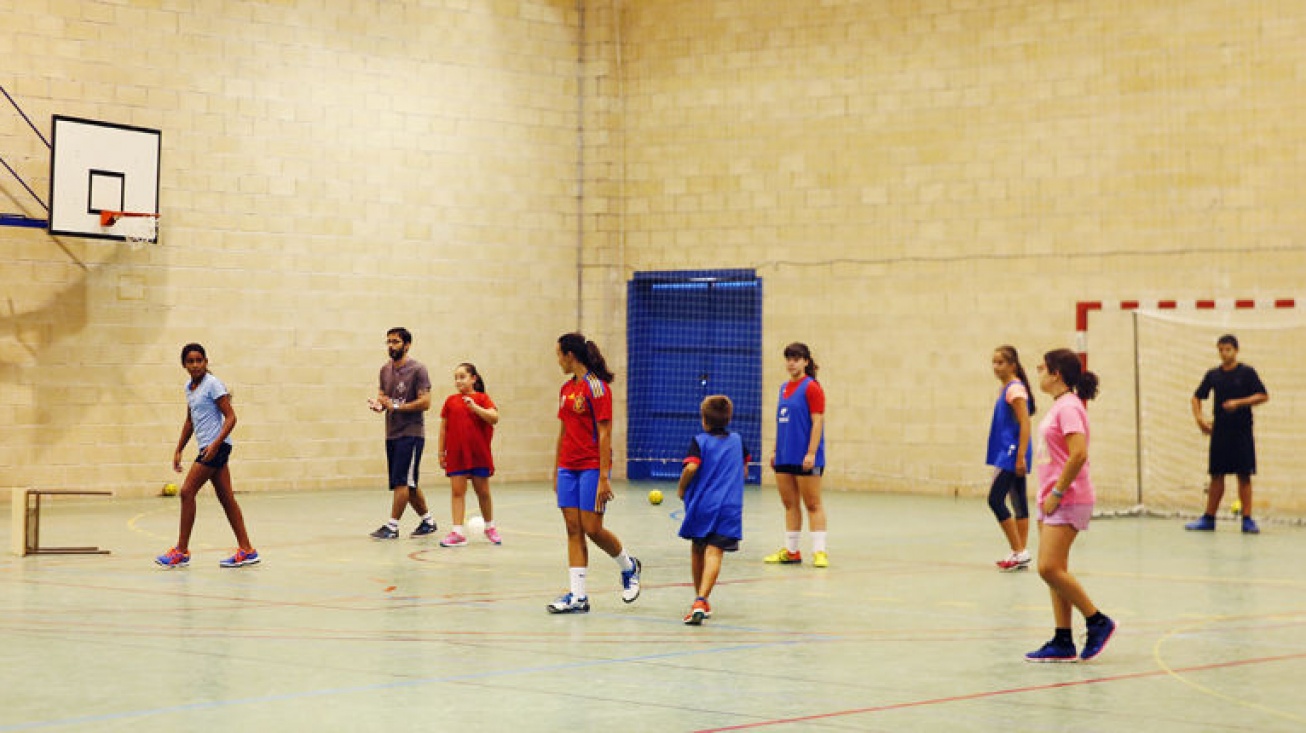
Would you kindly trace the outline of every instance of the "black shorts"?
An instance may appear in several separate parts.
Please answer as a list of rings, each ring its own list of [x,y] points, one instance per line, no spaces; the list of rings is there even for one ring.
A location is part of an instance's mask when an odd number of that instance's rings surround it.
[[[822,476],[824,466],[816,466],[809,470],[804,468],[800,465],[777,465],[773,467],[776,474],[787,474],[799,476]]]
[[[220,446],[214,458],[210,461],[203,460],[203,456],[207,446],[201,448],[195,462],[213,469],[220,469],[227,466],[233,446],[229,443],[223,442]]]
[[[733,552],[739,549],[739,539],[730,537],[713,532],[705,537],[692,539],[693,546],[697,547],[710,545],[721,549],[725,552]]]
[[[418,486],[420,463],[425,441],[423,437],[404,436],[386,441],[386,452],[388,465],[389,487],[392,491],[396,487],[404,486],[414,488]]]
[[[1208,462],[1208,473],[1213,476],[1230,474],[1245,475],[1252,475],[1256,473],[1256,459],[1253,433],[1249,430],[1216,430],[1211,435]]]

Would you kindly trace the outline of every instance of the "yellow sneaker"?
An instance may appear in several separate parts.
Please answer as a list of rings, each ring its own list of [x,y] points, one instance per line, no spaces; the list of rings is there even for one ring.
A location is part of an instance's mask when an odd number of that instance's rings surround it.
[[[823,551],[814,552],[814,556],[812,565],[816,568],[826,568],[829,566],[829,562],[827,553]]]
[[[770,564],[799,564],[802,560],[800,552],[790,552],[785,548],[781,548],[772,554],[765,556],[764,562]]]

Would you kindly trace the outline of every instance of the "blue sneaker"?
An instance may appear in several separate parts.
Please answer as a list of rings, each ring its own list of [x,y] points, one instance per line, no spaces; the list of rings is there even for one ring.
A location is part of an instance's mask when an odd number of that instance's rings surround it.
[[[252,550],[248,552],[239,549],[234,555],[219,562],[220,566],[224,568],[237,568],[260,563],[260,558],[257,550]]]
[[[1205,514],[1196,521],[1185,524],[1185,529],[1191,531],[1214,531],[1216,527],[1215,517]]]
[[[188,566],[190,559],[190,552],[181,552],[174,547],[162,555],[155,558],[155,563],[168,569]]]
[[[396,539],[399,535],[398,531],[387,525],[383,525],[368,535],[372,538],[380,540],[385,540]]]
[[[1259,527],[1255,521],[1249,516],[1243,516],[1241,528],[1244,534],[1259,534]]]
[[[1092,659],[1101,653],[1117,628],[1117,624],[1110,618],[1103,616],[1103,620],[1095,624],[1088,624],[1085,642],[1080,658],[1086,661]]]
[[[642,567],[642,563],[636,558],[631,556],[632,566],[631,570],[621,572],[621,579],[623,588],[622,595],[622,600],[626,603],[632,603],[640,596],[640,578]]]
[[[552,614],[587,613],[590,609],[587,597],[576,598],[569,592],[546,606],[546,610]]]
[[[433,521],[422,520],[418,526],[410,535],[412,537],[421,537],[437,532],[437,524]]]
[[[1067,641],[1060,641],[1054,638],[1037,650],[1028,653],[1024,656],[1027,662],[1042,663],[1067,663],[1077,661],[1078,657],[1073,642]]]

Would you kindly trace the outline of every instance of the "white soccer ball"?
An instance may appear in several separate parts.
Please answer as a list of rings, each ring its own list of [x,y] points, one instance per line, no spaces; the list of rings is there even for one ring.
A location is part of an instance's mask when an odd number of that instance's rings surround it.
[[[470,534],[479,534],[484,532],[486,525],[484,518],[478,515],[470,517],[467,521],[467,528]]]

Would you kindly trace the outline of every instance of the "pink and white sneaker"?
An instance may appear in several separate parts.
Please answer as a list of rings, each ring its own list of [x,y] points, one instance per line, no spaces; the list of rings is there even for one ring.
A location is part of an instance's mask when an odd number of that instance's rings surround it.
[[[496,527],[486,527],[484,534],[488,541],[495,545],[502,545],[502,539]]]
[[[454,531],[450,531],[439,543],[441,547],[456,547],[468,545],[468,541],[466,537]]]

